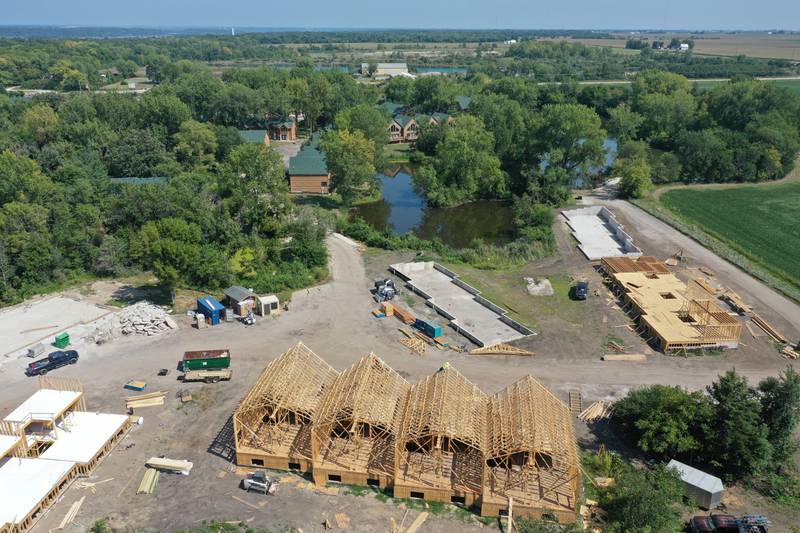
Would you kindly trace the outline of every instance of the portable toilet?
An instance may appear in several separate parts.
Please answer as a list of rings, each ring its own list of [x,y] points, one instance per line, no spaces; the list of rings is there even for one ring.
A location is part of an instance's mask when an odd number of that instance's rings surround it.
[[[219,301],[212,297],[197,298],[197,312],[210,319],[211,325],[217,325],[220,323],[221,315],[225,308]]]
[[[55,337],[55,341],[54,344],[56,348],[62,349],[67,347],[70,343],[70,337],[67,332],[63,332]]]

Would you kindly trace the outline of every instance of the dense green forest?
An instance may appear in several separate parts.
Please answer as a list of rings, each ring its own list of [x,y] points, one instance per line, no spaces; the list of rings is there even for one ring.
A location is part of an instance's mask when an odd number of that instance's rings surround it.
[[[602,144],[607,135],[620,141],[619,156],[612,173],[623,177],[623,192],[633,197],[645,194],[652,184],[676,181],[758,181],[780,177],[792,167],[799,146],[800,96],[773,85],[744,78],[702,93],[692,89],[686,78],[663,70],[645,70],[629,85],[540,84],[535,77],[476,74],[448,77],[395,78],[382,85],[358,82],[352,75],[336,71],[319,72],[308,57],[299,57],[292,69],[231,68],[218,75],[199,60],[211,45],[225,47],[226,39],[196,37],[146,40],[0,42],[0,73],[10,83],[34,79],[66,89],[75,78],[78,87],[107,64],[128,72],[144,66],[156,87],[141,95],[72,91],[42,94],[30,99],[0,94],[0,301],[8,303],[73,279],[151,269],[167,285],[214,289],[236,281],[266,292],[304,286],[324,275],[323,225],[334,223],[332,214],[293,204],[280,156],[268,147],[241,144],[237,129],[260,128],[268,121],[302,113],[304,134],[323,129],[321,144],[334,175],[331,184],[343,206],[374,193],[374,174],[385,162],[386,131],[391,117],[375,105],[385,100],[404,105],[406,114],[448,113],[453,123],[434,126],[423,123],[413,159],[421,165],[414,179],[433,205],[451,205],[482,198],[513,200],[517,241],[500,248],[479,243],[458,252],[417,238],[385,235],[358,221],[338,219],[338,228],[376,246],[425,250],[484,267],[528,260],[552,251],[552,208],[565,203],[576,180],[597,180],[606,155]],[[578,45],[523,43],[521,50],[550,59],[607,53]],[[151,184],[118,183],[111,178],[165,177]],[[236,49],[279,50],[256,45],[254,34]],[[456,96],[471,96],[469,110],[460,109]]]

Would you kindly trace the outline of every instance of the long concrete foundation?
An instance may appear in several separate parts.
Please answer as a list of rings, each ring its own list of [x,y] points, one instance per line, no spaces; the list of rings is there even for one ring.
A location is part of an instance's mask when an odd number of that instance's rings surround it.
[[[578,247],[585,256],[591,261],[599,260],[604,257],[636,257],[642,255],[642,251],[634,245],[632,237],[624,231],[623,227],[616,219],[612,212],[603,206],[592,206],[562,212],[573,235],[579,243]]]

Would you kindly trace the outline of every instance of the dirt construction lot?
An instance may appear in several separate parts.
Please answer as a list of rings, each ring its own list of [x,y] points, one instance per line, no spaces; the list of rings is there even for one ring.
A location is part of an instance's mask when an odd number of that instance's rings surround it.
[[[537,300],[521,291],[514,296],[514,309],[536,319],[534,326],[541,333],[520,343],[537,351],[536,357],[479,357],[432,349],[421,358],[400,344],[399,323],[393,318],[377,319],[370,314],[375,305],[368,291],[374,278],[388,276],[388,264],[412,259],[413,254],[363,253],[349,242],[333,236],[328,239],[333,277],[326,284],[294,294],[289,311],[249,327],[234,323],[196,331],[183,316],[178,330],[159,337],[119,340],[83,351],[79,364],[58,370],[54,375],[77,377],[85,384],[88,409],[123,413],[124,383],[132,378],[149,381],[148,391],[167,390],[167,405],[139,410],[145,422],[133,430],[94,472],[90,481],[107,481],[94,492],[73,486],[34,529],[45,532],[57,526],[75,500],[87,496],[75,521],[85,526],[106,515],[115,529],[160,531],[195,527],[205,520],[241,521],[279,531],[300,527],[305,532],[322,531],[326,519],[338,530],[335,513],[344,513],[350,521],[348,531],[389,531],[391,517],[408,527],[420,511],[366,494],[317,494],[306,481],[288,474],[275,497],[244,493],[238,486],[243,474],[230,467],[232,458],[228,434],[231,413],[266,364],[299,339],[340,371],[372,351],[412,382],[434,372],[447,360],[488,394],[495,392],[530,373],[566,400],[568,390],[580,389],[585,401],[623,395],[630,387],[661,382],[701,389],[725,370],[735,367],[754,381],[775,374],[787,364],[766,340],[743,333],[744,348],[719,356],[679,358],[654,354],[625,325],[629,319],[604,297],[593,297],[583,306],[562,306],[557,300]],[[611,206],[646,253],[667,256],[679,245],[717,271],[720,281],[731,286],[787,335],[799,336],[800,307],[777,298],[755,281],[689,249],[673,231],[645,224],[640,232],[634,225],[642,219],[636,208],[615,206]],[[234,359],[232,381],[212,385],[184,384],[177,380],[176,364],[185,350],[229,347]],[[559,224],[559,256],[522,268],[518,274],[555,276],[576,275],[597,276]],[[135,495],[146,458],[159,455],[195,462],[190,477],[162,475],[154,495]],[[0,416],[4,416],[36,389],[35,380],[23,377],[24,360],[14,360],[0,367],[4,387],[0,391]],[[432,512],[420,532],[494,530],[497,522],[486,524],[449,506],[445,512]],[[599,359],[605,339],[613,333],[632,351],[649,353],[647,363],[603,363]],[[489,287],[503,276],[462,269],[466,282],[482,282]],[[422,314],[426,309],[420,299],[404,293],[399,298]],[[196,400],[183,406],[174,396],[181,389],[189,389]],[[167,377],[155,376],[160,367],[172,369]],[[445,333],[454,342],[465,342],[453,332]],[[777,313],[765,308],[775,303]]]

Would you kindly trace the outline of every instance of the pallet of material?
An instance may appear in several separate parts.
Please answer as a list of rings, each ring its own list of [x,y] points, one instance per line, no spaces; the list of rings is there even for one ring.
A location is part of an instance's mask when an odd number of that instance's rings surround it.
[[[147,388],[147,383],[143,381],[135,380],[129,380],[124,386],[125,389],[136,391],[143,391]]]
[[[147,467],[159,470],[173,472],[188,475],[193,466],[192,462],[184,460],[176,460],[165,458],[151,457],[146,463]]]
[[[613,412],[613,403],[606,403],[602,399],[591,404],[578,415],[577,418],[585,422],[593,422],[602,419],[606,419],[610,417]]]
[[[415,322],[416,318],[412,312],[404,309],[396,305],[393,305],[393,315],[398,317],[400,320],[406,324],[412,324]]]
[[[377,318],[385,318],[386,314],[379,309],[376,309],[372,311],[372,314]]]
[[[800,358],[800,353],[799,353],[793,349],[788,345],[785,345],[781,351],[781,354],[786,358],[792,359],[796,359]]]
[[[741,315],[752,313],[753,310],[751,306],[747,305],[741,297],[741,296],[729,288],[726,287],[720,296],[723,300],[733,307]]]
[[[536,354],[534,352],[526,350],[504,343],[499,343],[493,345],[474,349],[469,352],[472,355],[509,355],[532,356]]]
[[[163,405],[165,402],[166,392],[162,391],[158,391],[150,393],[129,397],[125,399],[127,409],[133,409]]]
[[[394,312],[394,306],[390,302],[384,301],[385,302],[381,302],[380,307],[381,311],[388,317],[393,316]]]
[[[146,468],[143,478],[137,490],[136,494],[152,494],[157,486],[159,475],[160,473],[158,469],[152,468]]]
[[[433,339],[420,332],[416,331],[412,331],[415,337],[429,345],[433,345],[434,343]]]
[[[607,354],[603,356],[602,355],[601,360],[606,361],[622,361],[645,362],[647,359],[644,354]]]
[[[763,330],[771,337],[776,341],[784,344],[788,343],[788,340],[763,319],[757,315],[752,315],[751,320]]]
[[[425,354],[427,350],[427,344],[419,339],[414,337],[408,337],[400,340],[401,343],[415,352],[421,355]]]

